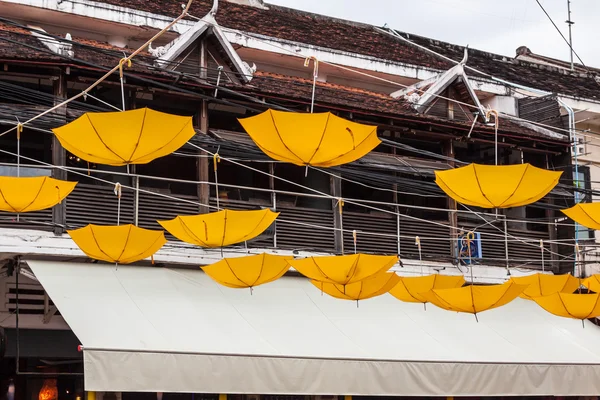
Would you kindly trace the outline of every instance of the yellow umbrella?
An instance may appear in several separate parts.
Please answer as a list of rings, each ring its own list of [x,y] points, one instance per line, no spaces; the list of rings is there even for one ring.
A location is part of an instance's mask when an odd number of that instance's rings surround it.
[[[587,278],[582,281],[582,285],[587,288],[587,289],[596,293],[600,293],[600,275],[596,274]]]
[[[569,209],[562,210],[563,213],[576,222],[588,228],[596,230],[600,230],[600,203],[580,203]]]
[[[0,210],[15,213],[23,213],[42,210],[52,207],[59,203],[72,192],[77,183],[59,180],[48,177],[12,177],[4,176],[0,178]]]
[[[400,277],[399,283],[390,292],[391,295],[404,302],[419,303],[427,303],[427,301],[422,295],[422,293],[426,293],[433,289],[449,289],[462,287],[465,283],[464,276],[451,276],[436,274],[432,275],[413,277]]]
[[[448,196],[460,203],[485,208],[508,208],[528,205],[541,199],[557,185],[562,172],[554,172],[538,168],[529,164],[507,165],[498,166],[488,165],[471,164],[467,166],[444,171],[435,171],[437,184]]]
[[[314,257],[290,260],[291,266],[303,275],[312,280],[344,286],[355,283],[387,271],[398,261],[398,256],[384,256],[360,254],[351,254],[353,255],[336,256]]]
[[[279,214],[268,209],[252,211],[243,211],[223,210],[218,212],[193,216],[179,216],[172,220],[166,221],[157,221],[160,225],[181,241],[200,246],[209,248],[222,247],[250,240],[262,234],[275,220]]]
[[[551,295],[532,299],[539,305],[547,311],[557,316],[583,320],[600,316],[600,294],[577,294],[555,293]]]
[[[264,254],[250,256],[230,259],[226,258],[214,264],[202,267],[203,271],[215,281],[224,286],[232,288],[251,288],[277,280],[285,274],[290,268],[289,260],[294,257],[281,256]]]
[[[158,251],[166,242],[163,231],[158,231],[143,229],[132,225],[106,226],[88,225],[88,226],[68,232],[71,237],[81,250],[89,257],[93,259],[122,264],[129,264],[150,257]]]
[[[366,155],[381,143],[377,136],[377,127],[355,123],[336,116],[330,113],[317,113],[313,114],[268,110],[258,115],[239,120],[246,131],[260,149],[271,158],[301,166],[309,165],[323,167],[332,167],[352,162]]]
[[[445,310],[475,314],[505,305],[512,301],[522,293],[527,287],[510,281],[500,285],[484,286],[479,286],[471,285],[460,288],[446,289],[434,289],[421,294],[427,301]]]
[[[400,278],[397,274],[384,272],[358,282],[346,285],[340,285],[312,280],[311,283],[325,293],[336,298],[346,300],[363,300],[379,296],[387,293],[398,284]]]
[[[130,164],[146,164],[157,158],[168,155],[177,150],[195,135],[191,117],[177,116],[143,108],[129,111],[118,112],[86,113],[74,121],[53,131],[65,149],[82,159],[94,163],[118,166]]]
[[[522,277],[512,277],[510,280],[518,284],[528,286],[521,294],[520,297],[525,299],[532,300],[537,297],[545,296],[557,293],[572,293],[580,286],[579,279],[576,278],[569,274],[563,275],[555,275],[539,274],[540,273]]]

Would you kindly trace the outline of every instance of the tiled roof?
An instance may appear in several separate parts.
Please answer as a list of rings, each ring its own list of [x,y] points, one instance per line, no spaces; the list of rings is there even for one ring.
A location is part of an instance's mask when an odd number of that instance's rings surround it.
[[[316,104],[331,109],[335,109],[426,124],[441,125],[465,132],[470,129],[470,123],[446,120],[430,116],[419,114],[406,102],[381,93],[345,86],[328,83],[318,82],[316,90]],[[312,80],[257,71],[250,84],[243,85],[231,84],[231,89],[253,95],[261,95],[275,99],[295,101],[301,103],[310,104],[312,92]],[[27,30],[0,24],[0,60],[41,61],[64,64],[78,64],[54,54],[48,49]],[[74,39],[75,59],[106,67],[113,67],[123,55],[123,50],[106,43]],[[540,138],[544,136],[536,131],[503,119],[501,125],[500,132],[509,135],[523,136]],[[135,58],[132,69],[135,73],[155,76],[162,73],[144,66],[144,61],[147,65],[151,59]],[[473,131],[484,134],[493,135],[493,128],[478,124]],[[563,141],[559,139],[551,142]]]
[[[449,69],[453,64],[416,47],[377,31],[373,26],[345,21],[273,5],[268,5],[268,10],[221,1],[216,19],[222,26],[281,39],[380,58],[402,63],[445,70]],[[476,50],[470,50],[468,65],[499,78],[520,84],[571,96],[600,100],[600,86],[594,82],[594,78],[583,74],[572,74],[561,69],[520,61],[512,58]],[[169,16],[177,16],[181,11],[181,0],[148,1],[144,0],[103,0],[106,3]],[[464,47],[414,35],[408,35],[410,40],[457,61],[463,59]],[[203,17],[210,9],[212,0],[195,0],[191,9],[191,14]]]
[[[406,102],[399,99],[394,99],[386,95],[361,89],[328,83],[317,82],[315,97],[315,105],[321,105],[325,108],[338,108],[343,110],[366,114],[374,114],[402,120],[442,125],[453,128],[466,133],[471,129],[471,122],[452,121],[418,113]],[[291,99],[310,104],[312,92],[312,80],[257,71],[250,84],[242,87],[236,87],[240,91],[247,91],[252,93],[280,99]],[[509,135],[516,135],[532,137],[543,137],[543,135],[514,121],[503,118],[500,123],[499,132]],[[477,124],[473,131],[492,136],[494,132],[493,127]],[[564,142],[569,139],[565,135]]]

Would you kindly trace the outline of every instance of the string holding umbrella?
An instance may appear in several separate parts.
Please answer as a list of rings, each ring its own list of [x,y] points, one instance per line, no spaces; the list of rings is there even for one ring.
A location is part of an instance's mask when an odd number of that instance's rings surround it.
[[[218,212],[220,209],[220,195],[219,191],[218,174],[217,169],[218,171],[218,163],[220,163],[221,159],[221,158],[218,153],[220,148],[220,146],[216,153],[213,156],[213,166],[215,178],[216,202]]]
[[[422,253],[420,237],[416,235],[415,240],[415,245],[416,245],[418,249],[419,258],[420,262],[421,274],[422,277],[424,275],[422,259]]]
[[[354,247],[354,254],[357,254],[357,232],[358,231],[354,230],[352,232]]]
[[[23,131],[23,125],[20,121],[18,117],[16,117],[17,121],[16,131],[17,141],[17,176],[19,179],[20,175],[20,143],[21,135]],[[20,214],[18,213],[17,212],[16,219],[18,223],[20,219]]]

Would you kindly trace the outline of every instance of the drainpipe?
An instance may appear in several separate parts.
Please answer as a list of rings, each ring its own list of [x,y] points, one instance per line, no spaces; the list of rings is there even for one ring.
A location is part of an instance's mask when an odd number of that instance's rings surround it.
[[[575,126],[575,114],[573,109],[567,104],[559,98],[556,99],[562,107],[564,107],[568,114],[569,136],[570,142],[574,144],[574,151],[573,155],[574,159],[574,164],[576,188],[579,189],[578,158],[578,140],[576,131]],[[577,249],[579,244],[579,225],[576,221],[575,226],[575,241],[576,245],[575,249]],[[577,273],[577,254],[575,254],[574,277]],[[575,204],[579,203],[579,193],[575,190]],[[580,278],[581,276],[581,270],[580,272]]]

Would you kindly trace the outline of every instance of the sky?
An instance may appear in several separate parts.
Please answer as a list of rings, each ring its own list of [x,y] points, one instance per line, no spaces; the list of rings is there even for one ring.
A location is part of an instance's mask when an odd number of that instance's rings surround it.
[[[524,44],[534,53],[569,61],[569,48],[535,0],[266,0],[266,2],[340,18],[382,26],[386,23],[395,29],[477,49],[514,57],[516,49]],[[600,68],[600,0],[571,0],[571,7],[573,26],[573,47],[586,65]],[[567,14],[567,0],[539,0],[566,37],[568,39]]]

